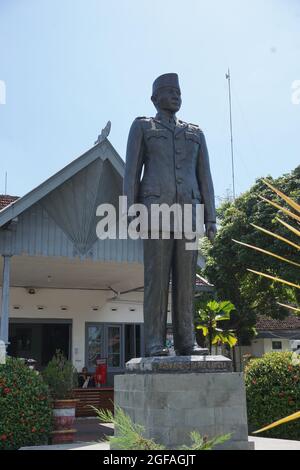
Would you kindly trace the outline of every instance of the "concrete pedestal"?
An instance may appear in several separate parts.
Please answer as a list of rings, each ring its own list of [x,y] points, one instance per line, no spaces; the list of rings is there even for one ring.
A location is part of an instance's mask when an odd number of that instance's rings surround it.
[[[134,359],[127,364],[127,374],[115,376],[115,405],[119,406],[131,417],[133,421],[145,426],[146,436],[163,444],[169,449],[175,449],[190,442],[190,432],[195,431],[210,438],[231,433],[231,439],[219,448],[226,449],[247,450],[254,447],[248,442],[248,432],[246,406],[246,399],[243,374],[225,371],[231,368],[231,361],[221,356],[217,357],[208,356],[204,357],[195,356],[191,357],[148,358]]]

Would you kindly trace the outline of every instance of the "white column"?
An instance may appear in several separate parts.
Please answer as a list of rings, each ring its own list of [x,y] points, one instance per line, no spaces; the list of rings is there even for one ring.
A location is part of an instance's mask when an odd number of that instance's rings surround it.
[[[8,342],[9,320],[9,304],[10,282],[10,273],[11,255],[3,255],[3,259],[4,263],[3,268],[2,296],[1,307],[1,319],[0,338],[4,341],[7,346]]]

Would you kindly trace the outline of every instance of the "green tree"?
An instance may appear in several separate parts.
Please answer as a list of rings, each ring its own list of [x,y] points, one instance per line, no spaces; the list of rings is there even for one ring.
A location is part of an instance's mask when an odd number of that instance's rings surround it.
[[[273,186],[270,182],[265,180],[264,182],[282,201],[283,205],[274,202],[263,197],[261,199],[265,202],[278,209],[288,217],[290,218],[293,224],[291,225],[278,216],[277,220],[287,231],[288,235],[292,234],[299,238],[300,236],[300,205],[294,200]],[[292,265],[299,269],[300,264],[288,258],[278,255],[276,252],[265,250],[258,246],[246,244],[240,241],[234,240],[238,244],[264,254],[282,263]],[[291,374],[292,380],[292,392],[299,390],[298,384],[299,380],[299,370],[300,360],[296,354],[293,354],[291,364],[284,364],[283,370],[288,369]],[[294,421],[300,419],[300,411],[297,412],[280,419],[255,432],[258,433],[271,430],[284,424],[288,424],[288,429],[291,429],[289,423],[293,422],[292,429],[294,429]],[[261,272],[248,270],[259,276],[277,283],[300,290],[300,285],[284,279],[270,275],[265,272]],[[294,248],[298,251],[300,250],[300,245],[294,242],[289,238],[279,236],[276,232],[272,233],[265,230],[260,227],[256,226],[258,230]],[[280,304],[279,305],[293,312],[300,312],[299,304],[295,305]],[[275,358],[275,374],[279,369],[277,362],[276,357],[288,359],[289,355],[283,356],[270,355],[270,364]],[[296,401],[290,392],[289,396],[288,405],[297,405],[297,398]],[[260,406],[255,418],[261,419],[262,415],[263,407]],[[271,409],[268,401],[267,412]],[[255,386],[257,382],[255,378],[252,382]],[[269,359],[269,355],[265,355],[266,361]],[[251,385],[247,395],[251,394]],[[282,383],[282,376],[277,381]],[[269,377],[273,374],[262,374]],[[251,362],[247,367],[251,370]],[[286,383],[284,393],[287,391]],[[271,431],[277,433],[278,429]],[[263,358],[261,360],[264,368]],[[250,405],[250,413],[252,408]],[[280,391],[280,396],[283,394]],[[284,431],[279,430],[280,433]]]
[[[51,395],[54,400],[63,400],[71,397],[73,389],[77,386],[78,382],[77,376],[77,372],[71,361],[66,359],[61,351],[57,350],[55,354],[43,372],[43,378],[45,382],[48,386],[50,390]]]
[[[212,346],[220,343],[229,345],[229,347],[235,346],[237,342],[237,339],[233,330],[222,328],[224,322],[229,322],[231,313],[235,309],[234,305],[228,301],[217,302],[216,300],[212,300],[203,305],[199,305],[198,316],[196,319],[196,329],[201,330],[209,349],[210,355],[212,352]]]
[[[256,183],[250,190],[243,194],[233,203],[227,201],[218,210],[218,215],[220,226],[214,245],[207,242],[203,244],[202,249],[207,257],[207,264],[204,273],[215,286],[218,298],[227,298],[234,304],[236,309],[231,315],[230,326],[237,331],[239,344],[247,344],[254,332],[257,314],[263,313],[275,318],[284,318],[287,314],[287,310],[279,304],[294,303],[299,304],[299,291],[291,287],[251,273],[248,268],[266,273],[292,282],[298,277],[298,270],[295,265],[284,263],[278,263],[278,260],[248,249],[247,247],[233,243],[233,239],[271,251],[280,256],[293,260],[297,263],[295,251],[293,247],[272,236],[257,230],[257,226],[262,227],[270,232],[286,237],[286,229],[278,220],[278,214],[283,221],[291,222],[282,211],[278,212],[278,208],[264,202],[261,197],[280,203],[280,196],[276,197],[271,189],[265,185],[262,179],[258,179]],[[300,165],[292,172],[276,179],[267,178],[273,185],[296,201],[300,203]],[[297,236],[291,233],[290,240],[297,243]]]

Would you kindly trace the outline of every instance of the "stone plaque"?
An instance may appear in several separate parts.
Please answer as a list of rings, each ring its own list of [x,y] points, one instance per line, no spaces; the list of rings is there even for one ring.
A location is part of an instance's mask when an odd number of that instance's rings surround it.
[[[192,373],[205,373],[228,372],[232,372],[232,361],[224,356],[182,356],[135,358],[126,363],[126,373],[144,373]]]

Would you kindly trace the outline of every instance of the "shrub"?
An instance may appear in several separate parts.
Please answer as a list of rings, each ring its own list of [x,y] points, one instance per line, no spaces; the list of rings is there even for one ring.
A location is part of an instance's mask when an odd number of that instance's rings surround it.
[[[0,366],[0,450],[14,450],[24,446],[47,444],[52,426],[52,410],[50,401],[48,388],[41,378],[35,371],[31,370],[19,359],[11,358],[7,358],[6,364]]]
[[[275,353],[269,353],[259,359],[251,360],[245,371],[249,427],[252,432],[259,429],[296,412],[300,409],[300,357],[290,352],[279,352]],[[271,437],[276,438],[300,440],[300,420],[280,426],[264,433],[263,437]]]
[[[110,444],[110,448],[113,450],[166,450],[165,446],[156,442],[152,439],[145,437],[145,429],[143,426],[133,422],[129,415],[124,412],[121,407],[115,406],[115,411],[114,415],[111,411],[96,408],[91,406],[96,413],[101,423],[113,423],[115,428],[115,435],[106,437],[106,439]],[[231,435],[229,434],[210,439],[203,437],[198,432],[191,432],[190,437],[191,445],[189,446],[184,445],[178,450],[182,450],[186,451],[191,450],[197,451],[202,450],[211,450],[215,447],[224,443],[230,439]]]
[[[71,398],[73,388],[75,388],[78,383],[77,372],[71,361],[67,360],[61,352],[58,350],[44,371],[43,374],[44,381],[46,382],[49,387],[52,398],[56,400]]]

